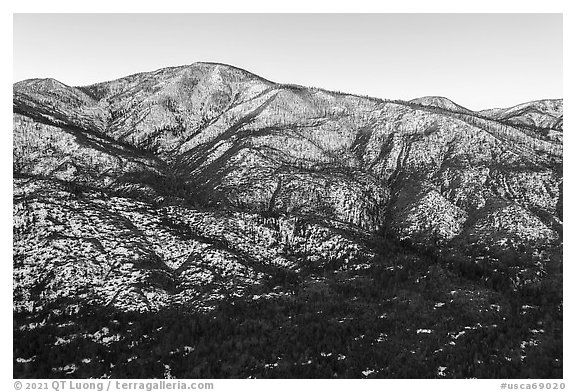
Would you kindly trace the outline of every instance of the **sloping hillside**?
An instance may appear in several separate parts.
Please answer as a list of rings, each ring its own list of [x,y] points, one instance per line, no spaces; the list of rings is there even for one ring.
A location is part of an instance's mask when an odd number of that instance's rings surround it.
[[[138,365],[158,376],[199,377],[514,377],[531,376],[549,377],[561,375],[562,151],[562,101],[540,101],[511,108],[474,113],[442,97],[426,97],[408,102],[355,96],[295,85],[277,84],[243,70],[223,64],[199,63],[134,75],[89,86],[71,87],[54,80],[28,80],[14,84],[14,267],[15,373],[19,377],[51,377],[136,376]],[[472,357],[457,338],[456,326],[469,334],[468,345],[496,345],[496,354],[481,349]],[[109,353],[97,363],[74,357],[77,349]],[[216,342],[229,342],[227,368],[214,369],[224,352]],[[416,373],[407,372],[398,361],[418,363]],[[305,335],[308,349],[294,345],[290,339]],[[211,331],[229,324],[229,337]],[[140,352],[154,351],[154,359],[138,359]],[[144,322],[142,331],[127,326]],[[375,355],[362,358],[367,349]]]
[[[548,99],[524,103],[510,108],[498,109],[490,109],[478,112],[480,114],[492,118],[518,125],[539,128],[546,128],[557,131],[562,131],[563,127],[563,99]]]

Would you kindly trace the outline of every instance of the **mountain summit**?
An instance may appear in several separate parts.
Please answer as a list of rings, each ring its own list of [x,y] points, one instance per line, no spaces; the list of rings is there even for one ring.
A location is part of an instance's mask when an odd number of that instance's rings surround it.
[[[245,331],[262,329],[288,347],[307,321],[323,334],[374,336],[350,318],[378,328],[384,351],[407,356],[393,339],[403,339],[416,347],[434,347],[420,357],[424,377],[437,376],[434,365],[458,357],[448,372],[455,377],[516,377],[504,358],[514,356],[515,363],[540,356],[537,346],[519,349],[520,342],[535,339],[527,325],[537,329],[561,296],[562,201],[562,100],[537,101],[510,108],[473,112],[443,97],[427,97],[406,101],[377,99],[294,85],[278,84],[232,66],[209,62],[146,72],[88,86],[72,87],[51,79],[31,79],[14,84],[14,304],[17,333],[23,343],[14,350],[17,376],[64,376],[68,365],[32,371],[25,358],[42,359],[28,343],[63,338],[42,327],[27,328],[40,317],[77,317],[67,336],[93,322],[82,315],[93,315],[105,330],[86,332],[80,340],[126,347],[127,340],[154,335],[158,360],[183,377],[328,375],[328,366],[339,376],[361,377],[364,369],[352,367],[349,374],[335,363],[319,362],[317,372],[306,373],[304,363],[333,343],[306,334],[310,349],[290,353]],[[173,315],[175,311],[185,313],[198,334],[187,350],[170,346],[181,331],[126,333],[111,338],[110,313],[122,324],[129,317]],[[487,351],[478,363],[457,345],[446,328],[467,328],[471,322],[482,339],[499,334],[500,328],[517,333],[494,359]],[[205,335],[230,317],[236,320],[229,334],[249,334],[246,341],[230,348],[227,365],[218,371],[210,364],[187,368],[178,362],[192,356],[202,363],[201,351],[227,339],[226,335]],[[118,366],[74,362],[77,376],[138,376],[130,359],[110,358]],[[414,317],[442,335],[428,338],[427,334],[399,332],[397,324],[415,332]],[[381,377],[399,377],[400,371],[378,355],[378,364],[361,364],[378,367]],[[368,347],[358,340],[337,347],[349,347],[342,357],[356,357]],[[557,376],[558,345],[542,347],[553,363],[548,369]],[[541,300],[544,291],[548,302],[529,315],[518,311]],[[135,355],[151,350],[150,342],[131,347]],[[378,313],[394,318],[395,331],[387,318],[367,320]],[[248,316],[262,319],[262,325],[250,327]],[[520,333],[512,328],[512,321],[527,324]],[[285,328],[285,338],[274,335],[276,327]],[[547,319],[550,335],[558,325]],[[312,310],[326,313],[321,321]]]

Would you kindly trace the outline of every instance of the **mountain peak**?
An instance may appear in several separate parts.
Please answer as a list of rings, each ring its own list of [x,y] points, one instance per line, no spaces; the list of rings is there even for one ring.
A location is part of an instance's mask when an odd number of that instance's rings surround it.
[[[554,343],[563,313],[541,313],[541,308],[562,309],[562,133],[517,122],[562,116],[560,104],[518,106],[503,119],[471,112],[444,97],[425,97],[409,101],[387,101],[293,85],[275,84],[241,69],[219,63],[198,63],[137,74],[84,87],[70,87],[52,79],[34,79],[14,84],[13,148],[14,190],[13,246],[14,374],[19,378],[116,378],[172,376],[178,378],[324,376],[360,377],[365,369],[379,369],[384,377],[438,376],[434,362],[455,376],[514,378],[513,369],[527,369],[530,377],[550,376],[537,370],[553,368],[562,346]],[[120,354],[85,362],[77,352],[109,352],[111,347]],[[405,368],[406,347],[433,355],[413,355],[416,366]],[[490,339],[471,357],[469,345]],[[538,341],[538,349],[525,344]]]
[[[23,88],[39,90],[62,89],[67,89],[71,87],[53,78],[36,78],[28,79],[17,82],[13,84],[14,89],[21,89]]]
[[[563,99],[543,99],[524,103],[507,108],[499,108],[483,110],[478,112],[482,116],[517,125],[542,128],[548,128],[561,131],[563,128]]]
[[[408,101],[411,103],[420,105],[425,106],[436,107],[447,110],[465,113],[472,113],[472,111],[462,106],[457,104],[451,100],[447,98],[440,96],[425,96]]]

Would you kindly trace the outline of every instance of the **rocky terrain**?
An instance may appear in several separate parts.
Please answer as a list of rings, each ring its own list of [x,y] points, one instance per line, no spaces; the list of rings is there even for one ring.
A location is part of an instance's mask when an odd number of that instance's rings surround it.
[[[426,97],[409,101],[383,100],[300,86],[278,84],[232,66],[207,62],[134,75],[89,86],[71,87],[52,79],[31,79],[14,84],[13,166],[14,170],[14,377],[527,377],[562,377],[562,100],[543,100],[507,108],[473,112],[443,97]]]

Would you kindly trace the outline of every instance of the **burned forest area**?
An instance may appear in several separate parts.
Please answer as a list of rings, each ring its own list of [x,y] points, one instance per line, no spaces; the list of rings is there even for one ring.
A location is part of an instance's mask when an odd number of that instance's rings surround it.
[[[13,85],[13,358],[15,378],[562,378],[563,305],[562,286],[562,171],[563,101],[550,99],[524,103],[510,108],[473,111],[442,97],[425,97],[407,101],[372,98],[308,87],[275,83],[236,67],[212,62],[151,71],[88,86],[71,87],[53,79],[29,79]]]

